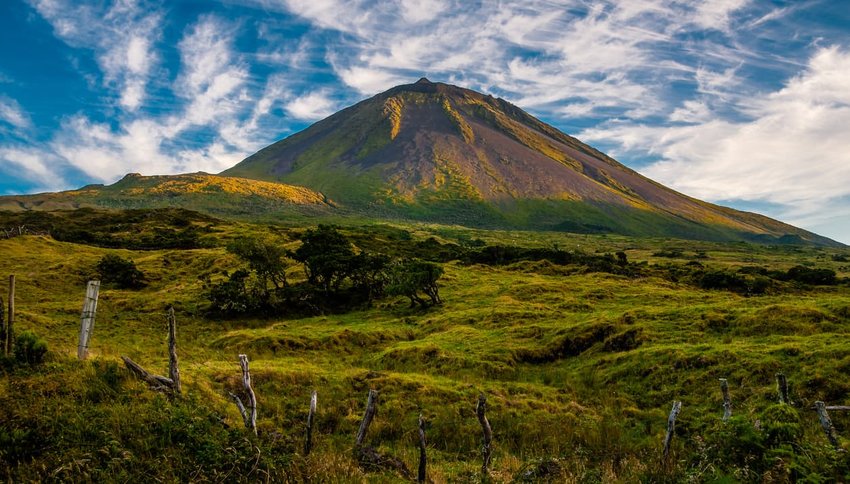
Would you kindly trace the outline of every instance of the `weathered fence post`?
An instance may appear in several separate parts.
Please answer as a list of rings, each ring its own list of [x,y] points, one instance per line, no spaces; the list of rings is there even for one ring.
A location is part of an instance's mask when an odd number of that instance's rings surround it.
[[[725,422],[731,417],[732,407],[729,392],[727,379],[723,378],[719,378],[723,400],[723,407],[724,411],[722,420]]]
[[[367,406],[355,440],[355,447],[359,448],[363,445],[367,431],[375,415],[377,408],[376,410],[378,392],[374,389],[370,389],[367,402]]]
[[[827,412],[824,402],[816,400],[815,405],[821,425],[829,441],[837,451],[843,451],[839,441],[837,433]]]
[[[420,456],[418,470],[417,483],[426,483],[426,468],[427,464],[426,451],[425,424],[425,420],[420,412],[418,423],[419,444]]]
[[[88,281],[87,288],[81,318],[81,325],[78,348],[78,359],[85,360],[88,354],[89,343],[95,319],[100,281]]]
[[[9,356],[13,350],[14,329],[15,315],[15,287],[16,279],[15,275],[9,275],[8,306],[8,314],[6,323],[4,329],[4,341],[2,342],[5,356]]]
[[[257,417],[257,406],[256,397],[252,386],[251,377],[249,372],[248,359],[247,355],[240,354],[239,358],[242,371],[242,383],[248,399],[248,407],[246,407],[238,396],[232,393],[229,394],[235,402],[242,416],[245,426],[256,435],[257,433],[256,423]]]
[[[173,383],[173,389],[174,393],[179,395],[181,392],[181,384],[178,366],[178,360],[176,348],[176,320],[173,307],[169,307],[167,314],[169,336],[168,340],[169,352],[169,376]]]
[[[314,416],[316,411],[317,403],[317,391],[313,389],[311,397],[309,411],[307,419],[306,431],[306,435],[304,449],[304,453],[305,457],[309,455],[311,451],[312,447],[312,432],[314,420]]]
[[[675,422],[681,410],[682,405],[681,401],[674,401],[671,411],[668,418],[666,433],[663,446],[663,459],[666,461],[668,457],[671,443],[675,428]]]
[[[125,356],[120,356],[128,370],[141,380],[149,384],[152,389],[159,391],[173,391],[174,385],[172,379],[150,373],[134,362],[129,358]]]
[[[790,400],[788,396],[788,386],[786,376],[782,373],[776,373],[777,388],[779,399],[779,403],[791,404]]]
[[[482,429],[483,436],[482,455],[482,474],[487,476],[492,453],[492,449],[491,445],[492,441],[492,430],[489,422],[486,416],[486,398],[484,394],[480,392],[476,409],[476,414]]]

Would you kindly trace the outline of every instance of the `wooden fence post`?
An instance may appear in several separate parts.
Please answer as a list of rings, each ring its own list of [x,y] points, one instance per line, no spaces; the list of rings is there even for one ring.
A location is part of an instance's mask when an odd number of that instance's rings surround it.
[[[377,399],[378,393],[375,389],[370,389],[367,402],[367,406],[355,440],[355,447],[359,448],[363,445],[367,431],[375,415],[376,411]]]
[[[840,444],[837,433],[827,412],[824,402],[816,400],[815,405],[821,425],[828,439],[835,449],[837,451],[844,451]]]
[[[312,447],[312,432],[314,420],[314,416],[316,411],[317,403],[317,391],[313,389],[311,397],[309,411],[307,419],[306,431],[306,435],[304,449],[304,453],[305,457],[309,455],[311,451]]]
[[[100,281],[88,281],[87,288],[81,318],[81,325],[78,348],[78,359],[85,360],[88,354],[89,343],[95,319]]]
[[[425,420],[420,412],[418,423],[419,444],[420,456],[418,471],[417,482],[421,484],[426,482],[426,468],[427,464],[426,451],[425,424]]]
[[[13,349],[15,315],[15,287],[16,279],[15,275],[9,275],[8,304],[8,314],[5,326],[3,346],[5,355],[8,356],[12,353]]]
[[[791,404],[788,394],[788,386],[786,376],[782,373],[776,373],[777,388],[779,399],[779,403]]]
[[[681,410],[682,405],[681,401],[674,401],[671,411],[668,418],[667,429],[664,441],[663,450],[663,459],[666,461],[668,457],[671,443],[674,432],[676,420]]]
[[[251,377],[249,372],[248,359],[247,355],[240,354],[239,358],[242,371],[242,383],[248,399],[248,407],[246,407],[238,396],[230,392],[230,395],[235,402],[242,416],[245,426],[256,435],[257,433],[256,423],[257,417],[257,406],[256,397],[252,385]]]
[[[181,392],[181,384],[178,366],[178,360],[176,348],[176,319],[173,307],[169,307],[167,314],[169,336],[168,340],[169,352],[169,376],[173,383],[173,389],[174,393],[179,395]]]
[[[719,379],[723,398],[723,407],[724,411],[722,420],[725,422],[731,417],[732,408],[727,379],[722,378]]]
[[[141,380],[149,384],[152,389],[159,391],[173,391],[173,381],[169,378],[153,374],[152,374],[144,369],[139,365],[126,356],[120,356],[128,370]]]
[[[476,414],[482,429],[483,436],[482,455],[482,474],[486,476],[487,475],[492,453],[492,430],[489,422],[486,416],[486,398],[484,394],[480,392],[476,409]]]

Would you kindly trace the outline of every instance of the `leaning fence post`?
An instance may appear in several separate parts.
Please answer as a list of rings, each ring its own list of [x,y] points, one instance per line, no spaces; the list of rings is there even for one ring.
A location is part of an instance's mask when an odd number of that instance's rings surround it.
[[[81,325],[78,348],[78,359],[85,360],[88,354],[89,343],[95,319],[100,281],[88,281],[87,288],[81,318]]]
[[[309,455],[311,451],[312,447],[312,432],[314,420],[314,416],[316,411],[317,403],[317,391],[313,389],[311,397],[309,411],[307,419],[306,430],[306,435],[304,449],[304,453],[305,457]]]
[[[360,448],[365,440],[365,436],[377,410],[376,408],[378,392],[371,388],[368,395],[367,406],[356,437],[355,444],[355,448]]]
[[[168,341],[169,349],[169,376],[173,383],[173,389],[174,393],[179,395],[181,392],[181,385],[176,347],[176,320],[173,307],[169,307],[167,315],[169,335]]]
[[[821,425],[829,441],[837,451],[844,451],[840,444],[837,433],[827,412],[824,402],[820,401],[816,401],[815,404]]]
[[[665,436],[663,448],[663,457],[665,461],[667,460],[675,427],[675,423],[679,413],[680,413],[682,404],[681,401],[674,401],[671,411],[668,418],[666,435]]]
[[[426,452],[425,423],[425,420],[420,412],[418,423],[419,444],[420,456],[418,471],[417,482],[422,483],[426,482],[426,467],[427,463]]]
[[[719,378],[723,400],[723,407],[724,411],[722,420],[725,422],[731,417],[732,406],[731,405],[731,399],[729,393],[728,384],[727,379],[723,378]]]
[[[486,416],[486,398],[484,394],[480,392],[476,409],[476,414],[482,429],[483,436],[482,455],[482,474],[487,476],[492,453],[492,449],[491,445],[492,441],[492,430],[489,422]]]
[[[788,386],[786,376],[782,373],[776,373],[777,388],[779,399],[779,403],[791,404],[790,400],[788,396]]]
[[[230,395],[234,401],[242,416],[244,425],[256,435],[257,431],[256,423],[257,417],[257,403],[255,394],[252,385],[251,377],[249,372],[248,359],[247,355],[240,354],[239,358],[242,371],[242,379],[243,387],[247,396],[248,407],[246,407],[238,396],[232,393]]]
[[[13,349],[13,339],[15,316],[15,285],[16,279],[15,275],[9,275],[8,314],[7,321],[5,325],[4,338],[3,344],[4,354],[7,356],[11,354]]]

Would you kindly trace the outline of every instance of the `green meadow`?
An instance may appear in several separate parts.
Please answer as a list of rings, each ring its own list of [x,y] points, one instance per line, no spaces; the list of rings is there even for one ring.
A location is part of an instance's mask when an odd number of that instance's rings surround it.
[[[850,249],[721,243],[548,232],[486,231],[439,225],[342,221],[341,229],[359,250],[392,254],[413,247],[459,248],[471,252],[487,246],[545,248],[598,257],[623,252],[628,259],[618,270],[602,270],[583,261],[560,264],[543,259],[482,264],[445,256],[439,287],[442,305],[413,309],[405,297],[387,297],[339,314],[225,317],[209,313],[208,289],[245,265],[225,248],[229,241],[244,235],[264,236],[294,250],[309,222],[255,224],[200,217],[189,222],[145,217],[119,221],[93,217],[89,231],[110,235],[83,241],[70,228],[51,236],[23,236],[0,240],[0,294],[5,294],[9,274],[16,274],[16,332],[33,331],[50,349],[40,365],[6,359],[0,380],[0,478],[5,481],[402,482],[406,478],[394,469],[363,469],[353,455],[354,441],[370,388],[379,391],[378,411],[366,440],[381,453],[399,458],[415,474],[419,459],[417,421],[421,412],[427,423],[428,478],[434,482],[830,482],[850,479],[850,457],[832,447],[811,408],[818,399],[830,405],[850,405]],[[148,286],[133,290],[102,286],[88,360],[78,361],[75,354],[86,282],[95,277],[98,261],[109,253],[133,261],[145,275]],[[175,398],[150,389],[126,371],[119,356],[128,356],[154,374],[168,374],[166,309],[175,308],[183,395]],[[258,405],[258,436],[247,431],[228,393],[242,390],[238,354],[248,354]],[[474,411],[480,392],[487,396],[487,416],[493,428],[493,457],[488,475],[481,472],[481,429]],[[764,282],[758,291],[706,288],[699,275],[714,270]],[[820,285],[777,277],[795,267],[835,271],[835,283]],[[303,455],[305,421],[312,390],[319,392],[312,453]],[[667,460],[660,455],[672,401],[683,402]],[[719,377],[728,379],[734,418],[724,423]],[[787,375],[792,405],[778,404],[775,373]],[[830,412],[838,434],[850,438],[850,414]],[[303,267],[292,261],[287,274],[291,282],[305,279]],[[189,233],[196,248],[180,248]]]

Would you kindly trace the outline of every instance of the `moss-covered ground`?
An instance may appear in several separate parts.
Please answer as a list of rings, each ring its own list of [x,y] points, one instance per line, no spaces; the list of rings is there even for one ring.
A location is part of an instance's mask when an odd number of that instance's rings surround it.
[[[369,388],[379,390],[379,411],[367,438],[372,445],[416,468],[418,461],[416,422],[421,411],[427,421],[429,476],[434,482],[480,482],[480,429],[474,413],[479,392],[487,395],[495,445],[489,480],[505,483],[546,468],[554,481],[604,482],[845,480],[848,457],[832,450],[811,407],[817,399],[832,405],[850,405],[850,285],[840,279],[850,277],[849,250],[763,246],[552,233],[474,231],[458,227],[415,225],[401,227],[415,240],[467,243],[478,238],[486,243],[604,253],[626,252],[630,263],[651,267],[697,261],[709,268],[756,266],[782,271],[796,265],[833,269],[841,282],[832,286],[786,285],[751,298],[725,290],[706,290],[665,277],[616,275],[534,260],[495,267],[448,262],[439,286],[444,303],[425,311],[409,308],[406,299],[384,299],[360,311],[302,318],[217,318],[207,315],[206,288],[241,266],[222,246],[235,235],[266,234],[296,248],[299,228],[224,222],[203,234],[204,248],[135,251],[61,242],[39,235],[0,240],[0,293],[5,294],[7,274],[17,274],[17,330],[32,330],[49,343],[48,361],[38,366],[5,365],[0,381],[0,479],[12,481],[234,481],[397,482],[403,478],[393,471],[364,472],[351,454]],[[101,289],[89,361],[76,361],[77,332],[85,285],[99,259],[108,253],[132,259],[150,282],[143,290]],[[119,361],[122,354],[160,375],[167,372],[165,310],[175,306],[184,397],[171,400],[131,378]],[[259,437],[250,436],[227,392],[240,389],[238,353],[248,354],[259,406]],[[795,415],[779,422],[799,433],[782,440],[774,436],[777,371],[788,376]],[[316,389],[319,401],[313,454],[303,456],[304,423],[311,391]],[[672,400],[684,402],[668,462],[659,455]],[[390,249],[394,243],[366,225],[343,227],[356,243]],[[728,378],[736,420],[724,427],[718,378]],[[836,429],[850,438],[850,417],[833,412]],[[291,267],[292,279],[304,278],[299,266]]]

